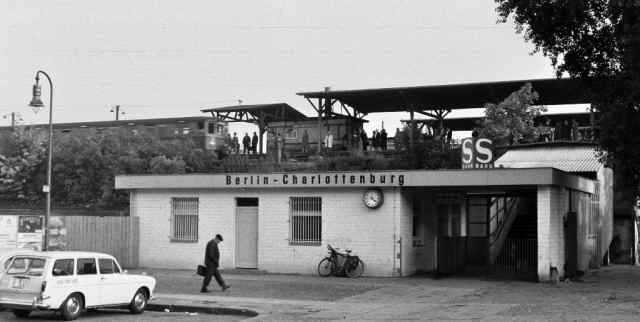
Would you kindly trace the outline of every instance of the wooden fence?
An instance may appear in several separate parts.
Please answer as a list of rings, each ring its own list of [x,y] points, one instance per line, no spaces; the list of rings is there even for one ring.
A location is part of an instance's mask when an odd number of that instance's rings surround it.
[[[139,217],[105,217],[83,216],[66,216],[64,218],[67,231],[67,249],[78,251],[91,251],[108,253],[116,257],[121,266],[128,268],[134,268],[138,266],[139,260]]]

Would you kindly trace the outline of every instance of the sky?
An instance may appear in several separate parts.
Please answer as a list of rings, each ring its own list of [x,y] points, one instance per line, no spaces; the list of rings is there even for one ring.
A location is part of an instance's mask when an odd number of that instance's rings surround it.
[[[285,102],[309,116],[313,116],[313,108],[295,92],[321,90],[328,86],[335,90],[403,86],[412,86],[555,77],[549,60],[540,54],[531,54],[533,47],[516,34],[512,23],[497,24],[494,0],[402,1],[398,0],[308,1],[284,0],[186,1],[0,0],[0,105],[0,125],[10,125],[10,119],[1,117],[17,111],[24,124],[48,122],[48,109],[35,113],[28,104],[36,70],[42,69],[52,76],[54,89],[54,122],[100,121],[114,119],[113,106],[120,105],[126,119],[192,116],[202,116],[201,109],[237,104],[239,99],[245,104]],[[409,118],[402,113],[368,115],[365,129],[370,132],[384,121],[387,130],[400,126],[399,120]],[[251,126],[233,124],[231,131],[254,131]],[[43,85],[43,100],[48,103],[48,85]]]

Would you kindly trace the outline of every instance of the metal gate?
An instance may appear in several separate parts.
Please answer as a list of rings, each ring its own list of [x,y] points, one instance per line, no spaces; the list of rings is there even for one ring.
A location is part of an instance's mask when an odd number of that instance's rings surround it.
[[[520,279],[529,280],[534,280],[537,276],[537,239],[521,239],[507,238],[501,251],[491,268],[491,272],[495,277]]]

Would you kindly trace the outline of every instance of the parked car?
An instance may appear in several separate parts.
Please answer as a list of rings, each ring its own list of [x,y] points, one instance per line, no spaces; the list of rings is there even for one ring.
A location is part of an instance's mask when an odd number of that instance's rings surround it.
[[[122,269],[115,258],[108,254],[88,252],[57,251],[55,252],[27,252],[14,255],[0,281],[0,306],[12,310],[17,317],[27,317],[33,310],[51,310],[60,312],[64,320],[74,320],[86,309],[127,305],[131,313],[138,314],[143,312],[154,291],[156,280],[152,276],[128,274]]]

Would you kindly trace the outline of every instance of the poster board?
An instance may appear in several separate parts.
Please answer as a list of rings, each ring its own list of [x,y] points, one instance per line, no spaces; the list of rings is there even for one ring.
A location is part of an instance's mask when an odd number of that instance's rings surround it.
[[[38,251],[42,249],[43,235],[43,218],[40,216],[18,216],[18,220],[17,239],[16,238],[17,247],[27,249],[38,250]]]
[[[17,216],[0,216],[0,248],[13,248],[17,247],[17,238],[18,220]]]

